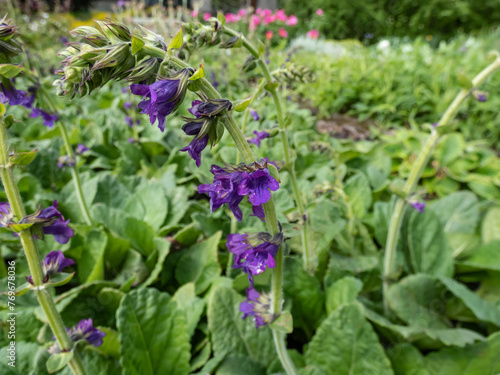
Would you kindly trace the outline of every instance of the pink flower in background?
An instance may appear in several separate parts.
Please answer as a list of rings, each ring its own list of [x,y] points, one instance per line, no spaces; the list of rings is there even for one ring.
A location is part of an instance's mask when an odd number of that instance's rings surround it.
[[[209,13],[204,13],[203,16],[204,21],[208,21],[211,17],[211,14]]]
[[[246,11],[245,9],[240,9],[238,12],[238,16],[243,17],[245,17],[247,12]]]
[[[198,15],[198,11],[194,10],[192,11],[191,11],[190,15],[192,18],[196,18]]]
[[[277,10],[275,15],[278,20],[281,21],[285,22],[287,21],[287,17],[284,10]]]
[[[262,9],[261,16],[264,18],[269,16],[272,15],[272,11],[269,9],[264,9],[263,11]]]
[[[298,22],[298,20],[296,16],[294,15],[290,15],[292,16],[289,16],[286,22],[287,25],[289,26],[293,26],[297,24]]]
[[[318,16],[322,16],[323,15],[323,11],[320,7],[319,9],[317,9],[316,13]]]
[[[229,23],[235,23],[241,20],[241,17],[238,15],[230,13],[226,13],[228,14],[225,14],[226,22]]]
[[[261,8],[257,8],[255,12],[257,15],[260,15],[262,11],[262,9]]]
[[[249,29],[252,31],[254,31],[256,30],[258,25],[259,25],[261,21],[260,17],[256,15],[252,15],[250,19]]]
[[[281,27],[281,29],[280,27],[278,33],[281,38],[286,38],[288,37],[288,33],[285,29]]]
[[[271,40],[273,36],[273,31],[269,30],[265,33],[266,39]]]
[[[276,18],[276,16],[275,15],[272,15],[264,17],[263,21],[263,25],[271,24],[271,23],[275,22]]]
[[[312,39],[318,39],[319,35],[319,31],[315,29],[311,30],[306,34],[307,36],[308,37]]]

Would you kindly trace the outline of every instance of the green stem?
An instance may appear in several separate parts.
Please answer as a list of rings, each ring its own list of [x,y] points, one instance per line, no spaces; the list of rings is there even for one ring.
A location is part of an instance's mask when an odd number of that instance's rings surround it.
[[[315,258],[309,243],[310,236],[309,229],[309,219],[305,211],[303,199],[298,184],[295,168],[295,162],[291,158],[291,149],[289,145],[285,122],[284,109],[277,87],[270,87],[269,90],[273,98],[277,113],[280,130],[283,152],[287,170],[289,174],[295,201],[300,215],[304,223],[301,234],[304,267],[309,273],[314,273],[315,267]],[[241,36],[243,46],[255,57],[267,83],[273,83],[274,81],[268,66],[261,58],[257,49],[247,38]],[[224,27],[223,30],[226,34],[233,36],[240,36],[240,34],[230,28]]]
[[[245,163],[250,163],[256,161],[247,141],[232,117],[231,113],[227,113],[220,118],[226,129],[232,137],[235,144]],[[280,247],[276,256],[275,261],[276,265],[272,274],[272,297],[273,305],[272,309],[275,314],[281,314],[282,294],[283,260],[282,248]],[[288,354],[283,334],[275,330],[271,330],[273,335],[277,352],[283,366],[289,375],[293,375],[297,374],[294,364]],[[277,220],[276,211],[272,197],[268,202],[263,205],[268,231],[273,235],[279,232],[279,224]],[[164,51],[158,48],[149,46],[145,46],[142,51],[148,54],[165,59],[178,68],[190,68],[188,64],[174,56],[170,56]],[[199,88],[206,96],[212,99],[218,99],[222,97],[206,78],[195,80]]]
[[[387,294],[389,287],[392,282],[397,280],[397,276],[395,268],[395,262],[397,245],[401,226],[406,206],[406,201],[402,198],[397,198],[391,218],[387,237],[384,261],[383,287],[384,303],[384,310],[389,314],[389,307],[387,298]],[[425,143],[423,148],[412,167],[410,174],[404,186],[403,190],[404,196],[409,197],[413,193],[432,154],[435,147],[440,139],[440,135],[437,131],[433,131]],[[490,75],[500,68],[500,56],[477,75],[472,81],[473,88],[471,89],[462,89],[447,109],[438,123],[437,127],[447,125],[455,116],[458,111],[460,106],[471,93],[473,89],[478,86]]]
[[[71,342],[66,332],[64,324],[48,291],[43,284],[44,275],[41,265],[41,258],[30,229],[26,229],[19,234],[20,238],[26,257],[35,288],[36,295],[40,305],[46,316],[52,331],[59,345],[62,350],[71,350],[72,346]],[[15,217],[19,220],[26,216],[25,210],[13,173],[12,166],[9,166],[8,141],[3,115],[0,118],[0,153],[1,177],[8,200]],[[69,364],[74,374],[81,375],[85,374],[79,355],[75,351],[75,355]]]
[[[91,216],[87,205],[85,199],[79,174],[79,170],[77,165],[75,161],[75,165],[71,168],[72,179],[75,187],[75,191],[80,208],[85,221],[87,225],[92,226],[92,221]],[[68,158],[74,158],[74,153],[70,141],[66,126],[64,122],[58,119],[57,123],[59,127],[63,140],[65,147]],[[49,107],[52,112],[57,112],[57,109],[49,93],[42,89],[44,96]]]

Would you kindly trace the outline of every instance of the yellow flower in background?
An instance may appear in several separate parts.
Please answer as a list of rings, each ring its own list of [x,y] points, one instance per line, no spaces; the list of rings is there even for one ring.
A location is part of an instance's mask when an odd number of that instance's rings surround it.
[[[92,12],[90,18],[86,20],[77,19],[72,16],[71,15],[72,21],[69,29],[73,29],[77,27],[84,26],[94,26],[94,20],[104,20],[108,17],[112,17],[112,14],[107,12],[100,12],[94,11],[96,12]]]

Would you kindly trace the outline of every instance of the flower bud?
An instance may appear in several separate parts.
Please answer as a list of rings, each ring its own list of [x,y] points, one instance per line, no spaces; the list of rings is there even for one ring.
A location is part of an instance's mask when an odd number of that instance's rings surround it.
[[[131,74],[125,79],[129,82],[135,82],[137,83],[142,81],[146,81],[155,74],[157,73],[159,65],[159,59],[152,57],[151,58],[143,59],[138,65],[127,71]]]
[[[242,68],[244,72],[249,72],[256,68],[257,64],[256,62],[256,58],[252,55],[245,60],[245,61]]]

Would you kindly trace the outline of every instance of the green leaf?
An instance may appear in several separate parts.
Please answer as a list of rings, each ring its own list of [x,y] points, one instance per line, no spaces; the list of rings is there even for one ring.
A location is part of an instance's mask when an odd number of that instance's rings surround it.
[[[33,226],[33,223],[24,224],[10,223],[9,223],[7,227],[13,231],[17,233],[19,233],[26,229],[27,229]]]
[[[472,88],[473,86],[473,82],[462,72],[460,72],[457,77],[457,81],[459,85],[460,86],[465,89],[468,90]]]
[[[226,19],[223,13],[222,12],[218,12],[217,17],[218,21],[220,22],[222,26],[224,26],[226,22]]]
[[[413,273],[425,273],[433,275],[451,276],[453,272],[453,258],[444,234],[441,224],[437,215],[432,210],[424,210],[423,214],[413,209],[410,216],[407,231],[407,238],[405,250],[408,266]]]
[[[34,369],[35,355],[38,354],[38,351],[42,351],[46,353],[46,349],[41,347],[36,343],[32,342],[18,341],[16,339],[15,346],[15,360],[14,367],[8,364],[14,359],[10,357],[10,341],[8,345],[1,348],[0,365],[0,373],[3,375],[25,375],[30,374],[30,371]],[[46,374],[45,363],[44,363],[40,370],[40,375]]]
[[[9,157],[9,164],[13,165],[24,166],[29,165],[35,158],[38,150],[36,148],[35,150],[28,152],[18,153],[13,155]]]
[[[125,202],[127,202],[128,198],[130,194],[123,184],[118,181],[116,177],[108,174],[103,175],[105,176],[100,176],[97,180],[97,189],[94,200],[93,199],[93,204],[101,203],[105,204],[109,208],[118,209],[123,207]]]
[[[259,39],[258,42],[258,51],[259,57],[262,57],[264,55],[265,51],[265,46],[263,42]]]
[[[135,55],[140,51],[141,51],[145,44],[145,42],[138,36],[133,34],[131,48],[133,56],[134,55]]]
[[[10,64],[0,64],[0,76],[2,76],[7,79],[10,79],[15,77],[21,73],[23,69],[22,65],[18,66]],[[4,114],[0,113],[0,117]]]
[[[168,212],[168,201],[165,190],[160,184],[154,184],[150,183],[140,188],[133,194],[129,197],[124,209],[130,216],[145,222],[151,226],[156,232],[163,224]]]
[[[306,350],[305,357],[306,365],[317,368],[322,375],[363,375],[367,374],[388,375],[393,375],[390,363],[372,327],[365,319],[360,307],[356,304],[348,304],[336,310],[323,321]]]
[[[372,194],[369,182],[363,173],[358,173],[347,180],[344,186],[344,191],[348,198],[354,214],[358,218],[363,218],[368,211],[372,203]]]
[[[208,308],[207,312],[208,324],[215,356],[224,356],[229,353],[237,353],[242,354],[259,363],[266,366],[275,358],[275,351],[271,331],[267,326],[260,329],[255,329],[255,323],[248,319],[241,319],[242,314],[239,310],[239,305],[245,299],[233,290],[227,287],[219,286],[213,292],[208,302]]]
[[[125,236],[131,241],[132,246],[144,255],[148,257],[155,248],[154,243],[155,231],[150,225],[145,222],[138,219],[130,217],[126,219],[124,231]]]
[[[468,346],[464,348],[447,348],[440,351],[429,354],[425,359],[426,365],[430,375],[475,375],[496,374],[500,373],[500,363],[498,355],[500,351],[500,333],[497,332],[489,337],[487,341]]]
[[[453,133],[451,134],[447,134],[442,137],[436,149],[435,156],[440,166],[447,166],[449,165],[463,154],[465,147],[465,141],[463,135],[459,133]]]
[[[205,77],[204,61],[199,65],[199,67],[193,74],[189,79],[189,80],[194,81]]]
[[[497,250],[500,249],[500,240],[496,240],[491,242],[476,249],[470,253],[468,257],[460,261],[460,264],[475,268],[496,271],[500,271],[500,252]]]
[[[170,251],[170,247],[171,243],[166,239],[158,237],[154,237],[154,243],[156,247],[158,255],[156,261],[155,265],[149,276],[146,281],[142,285],[143,287],[148,286],[156,282],[163,268],[165,260]]]
[[[145,288],[131,292],[122,299],[120,306],[116,313],[120,344],[121,358],[120,362],[123,368],[123,375],[186,375],[189,371],[190,345],[184,315],[167,293],[162,293],[155,289]]]
[[[174,295],[172,300],[177,302],[178,308],[183,311],[186,317],[187,331],[190,338],[192,336],[205,308],[205,301],[195,295],[195,287],[194,283],[187,283],[179,288]]]
[[[489,209],[484,218],[482,222],[481,230],[482,238],[484,243],[488,243],[495,240],[500,240],[500,207],[494,207]]]
[[[221,273],[221,269],[217,257],[217,250],[222,234],[221,230],[211,237],[204,241],[193,246],[186,250],[176,266],[175,277],[180,284],[191,282],[195,282],[196,295],[204,292],[210,285]]]
[[[47,286],[51,286],[55,287],[64,285],[70,282],[75,274],[75,272],[71,273],[59,273],[53,276],[51,276],[49,280],[46,284]]]
[[[181,27],[178,32],[176,34],[171,41],[168,46],[168,51],[170,51],[172,49],[177,49],[182,47],[183,43],[183,32]]]
[[[270,328],[279,332],[283,333],[288,334],[292,333],[293,329],[293,318],[289,311],[284,311],[270,324]]]
[[[101,230],[94,229],[87,234],[83,248],[82,256],[78,262],[78,274],[81,281],[87,283],[104,279],[104,255],[108,240],[106,233]]]
[[[252,97],[251,97],[244,99],[235,101],[232,103],[233,105],[232,109],[238,112],[241,112],[245,110],[251,102],[252,101]]]
[[[405,343],[402,343],[390,349],[387,354],[392,363],[392,367],[396,375],[430,375],[428,371],[425,367],[424,357],[416,348],[409,344]]]
[[[63,352],[56,354],[55,354],[50,357],[49,358],[47,362],[47,370],[49,373],[53,373],[60,370],[67,365],[69,361],[73,358],[74,354],[72,350],[68,352]]]
[[[326,291],[326,310],[328,315],[335,310],[344,304],[348,304],[355,301],[360,291],[362,290],[363,284],[359,279],[350,276],[346,276],[329,286]]]
[[[441,309],[436,309],[434,305],[441,300],[445,289],[441,283],[435,278],[424,274],[411,275],[390,286],[388,293],[388,302],[392,309],[397,315],[401,319],[411,325],[428,328],[441,329],[449,328],[451,324],[443,314],[445,312]]]
[[[479,207],[477,197],[472,193],[468,191],[459,191],[432,203],[428,208],[435,213],[443,225],[443,229],[445,233],[474,233],[479,220]]]
[[[264,367],[257,362],[246,356],[241,354],[235,353],[231,353],[225,357],[217,369],[215,373],[217,375],[265,375],[266,373]]]
[[[122,375],[122,371],[118,364],[118,362],[111,357],[105,356],[94,350],[89,348],[86,348],[81,352],[83,361],[83,366],[87,374],[98,375]],[[73,375],[73,373],[69,366],[57,375]]]

